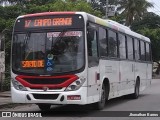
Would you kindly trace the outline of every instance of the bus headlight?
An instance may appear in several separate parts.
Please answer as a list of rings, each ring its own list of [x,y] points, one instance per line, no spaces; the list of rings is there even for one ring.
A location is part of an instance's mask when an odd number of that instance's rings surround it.
[[[82,77],[83,78],[79,78],[79,79],[75,81],[67,87],[65,91],[73,91],[77,90],[82,86],[86,79]]]
[[[14,79],[11,80],[13,85],[16,90],[27,91],[27,90],[21,83]]]

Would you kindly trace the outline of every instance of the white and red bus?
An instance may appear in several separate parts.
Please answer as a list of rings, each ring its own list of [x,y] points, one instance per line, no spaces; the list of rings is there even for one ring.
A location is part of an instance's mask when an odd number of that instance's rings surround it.
[[[104,20],[90,14],[83,12],[46,12],[44,13],[40,13],[24,15],[17,18],[13,31],[12,50],[11,90],[12,96],[12,101],[15,103],[35,103],[43,110],[48,109],[54,104],[80,104],[78,105],[93,104],[98,109],[103,109],[107,100],[124,95],[129,95],[133,98],[138,98],[139,92],[143,90],[151,84],[152,73],[151,50],[150,39],[132,31],[129,28],[111,20]]]

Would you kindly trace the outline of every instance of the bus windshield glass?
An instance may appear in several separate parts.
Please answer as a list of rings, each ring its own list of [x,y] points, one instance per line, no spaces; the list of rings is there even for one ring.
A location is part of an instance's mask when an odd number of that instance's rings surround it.
[[[48,75],[56,73],[63,73],[75,71],[81,69],[84,65],[84,46],[83,31],[77,30],[66,30],[68,31],[55,32],[57,31],[45,32],[36,32],[16,33],[14,35],[12,53],[12,67],[13,71],[24,73],[38,74],[41,75]]]

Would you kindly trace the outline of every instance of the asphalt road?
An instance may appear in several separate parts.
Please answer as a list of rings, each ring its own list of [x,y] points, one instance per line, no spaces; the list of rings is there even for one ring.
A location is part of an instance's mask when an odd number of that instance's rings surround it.
[[[37,118],[31,118],[34,119],[38,119],[36,120],[42,119],[53,120],[72,120],[76,119],[99,120],[125,120],[160,120],[160,79],[155,79],[151,81],[153,82],[152,83],[151,87],[147,88],[147,89],[140,93],[140,95],[138,99],[127,99],[126,97],[122,97],[110,100],[108,102],[104,110],[103,111],[99,111],[95,110],[90,106],[52,106],[52,108],[51,110],[46,112],[42,112],[42,116],[49,116],[46,118],[47,117]],[[26,111],[31,112],[41,112],[37,106],[35,105],[29,104],[31,105],[20,106],[13,108],[8,109],[4,109],[5,112],[5,110],[10,111],[15,111],[24,112]],[[159,117],[116,117],[117,114],[119,116],[125,114],[140,114],[155,113],[156,116],[156,112],[153,111],[159,111]],[[21,118],[0,118],[0,120],[5,120],[12,119],[12,120],[23,119]],[[106,117],[108,113],[109,116],[110,115],[115,116],[115,117]],[[122,112],[124,111],[129,111],[127,112]],[[24,119],[29,119],[27,118],[23,118]]]

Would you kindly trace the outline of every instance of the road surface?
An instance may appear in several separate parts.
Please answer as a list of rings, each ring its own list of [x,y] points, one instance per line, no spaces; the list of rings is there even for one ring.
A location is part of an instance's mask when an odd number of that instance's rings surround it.
[[[116,118],[117,111],[129,111],[129,112],[134,114],[141,113],[141,114],[145,113],[147,114],[150,110],[150,113],[154,113],[154,111],[159,111],[160,114],[160,79],[154,79],[153,78],[151,87],[147,88],[147,89],[140,93],[140,95],[138,99],[127,99],[126,97],[122,97],[110,100],[108,102],[104,110],[100,111],[97,111],[92,108],[93,107],[79,106],[52,106],[52,108],[51,110],[44,113],[43,111],[42,114],[43,112],[42,118],[35,118],[33,119],[40,120],[38,119],[56,120],[75,120],[79,119],[96,120],[121,120],[160,120],[160,115],[159,113],[159,117],[117,117]],[[28,105],[20,106],[13,108],[1,110],[2,111],[6,111],[4,110],[11,111],[15,111],[26,112],[24,111],[33,112],[41,112],[38,107],[36,105],[30,104]],[[17,120],[17,118],[0,118],[0,120],[9,120],[7,119]],[[111,114],[116,117],[114,117],[107,117],[106,119],[107,114]],[[50,116],[48,117],[43,117],[43,115],[46,116]],[[24,120],[29,119],[27,118],[23,118]],[[127,113],[125,112],[118,112],[121,113]],[[79,111],[77,112],[72,112],[74,111]],[[22,118],[18,118],[21,119],[23,119]],[[148,112],[143,112],[146,111]]]

